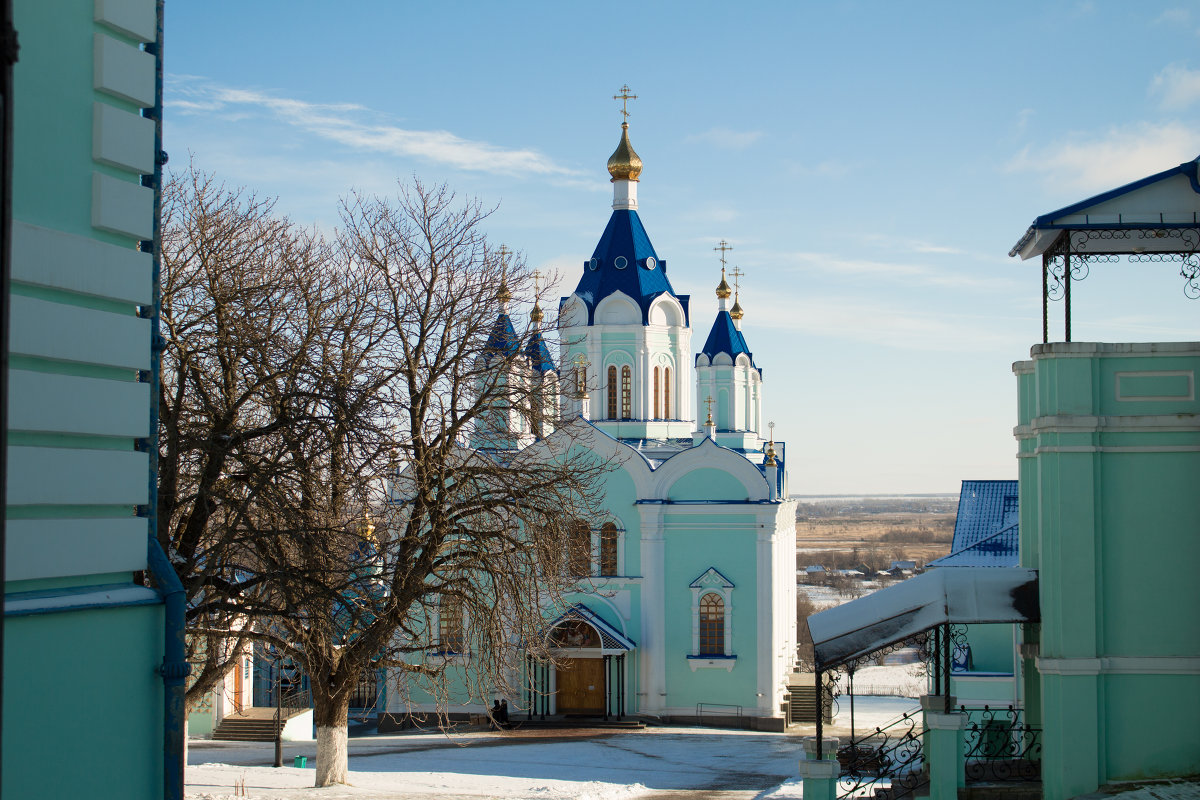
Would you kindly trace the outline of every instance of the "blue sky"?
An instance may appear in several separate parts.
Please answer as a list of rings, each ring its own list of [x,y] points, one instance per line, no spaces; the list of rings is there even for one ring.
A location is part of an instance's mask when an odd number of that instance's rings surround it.
[[[677,292],[692,294],[693,347],[701,346],[716,311],[717,241],[733,243],[729,261],[743,269],[744,332],[765,375],[765,414],[788,445],[792,493],[955,492],[962,478],[1015,478],[1015,381],[1009,367],[1040,340],[1040,269],[1006,255],[1036,215],[1200,156],[1200,2],[806,2],[716,3],[250,2],[167,3],[165,145],[176,169],[191,160],[228,183],[278,198],[278,208],[299,222],[334,228],[339,198],[352,191],[387,195],[414,176],[499,207],[487,223],[489,235],[559,276],[562,295],[571,291],[610,214],[611,190],[604,164],[619,140],[620,103],[610,99],[626,82],[639,99],[630,102],[630,137],[644,164],[638,210]],[[1075,341],[1194,340],[1200,302],[1187,299],[1171,265],[1101,265],[1073,291]],[[1061,307],[1052,309],[1051,339],[1061,339]]]

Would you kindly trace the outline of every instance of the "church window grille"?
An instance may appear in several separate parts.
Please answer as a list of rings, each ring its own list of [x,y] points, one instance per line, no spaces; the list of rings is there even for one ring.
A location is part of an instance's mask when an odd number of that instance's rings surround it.
[[[588,525],[581,521],[575,521],[568,532],[567,553],[567,567],[569,575],[575,577],[584,577],[591,574],[591,531]]]
[[[702,656],[725,655],[725,604],[723,598],[718,594],[710,592],[701,598],[699,612],[699,641],[698,654]]]
[[[663,413],[663,417],[667,419],[674,419],[676,418],[671,405],[671,367],[664,367],[664,381],[663,386],[664,392]]]
[[[619,566],[618,560],[620,532],[614,523],[609,522],[602,526],[600,532],[600,576],[614,576],[618,574]]]
[[[614,366],[609,366],[607,372],[608,379],[607,384],[607,419],[617,419],[617,368]]]
[[[630,366],[623,366],[621,370],[621,419],[632,419],[632,376]]]
[[[438,646],[441,651],[457,653],[463,652],[465,641],[465,630],[463,622],[463,612],[461,603],[456,600],[446,599],[440,604],[438,616]]]
[[[656,365],[653,369],[653,419],[660,419],[660,368]]]

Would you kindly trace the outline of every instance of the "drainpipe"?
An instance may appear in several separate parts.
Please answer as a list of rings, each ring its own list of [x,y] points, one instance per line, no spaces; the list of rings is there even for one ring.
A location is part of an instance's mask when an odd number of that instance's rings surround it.
[[[163,797],[167,800],[182,800],[184,791],[184,746],[186,677],[191,671],[186,659],[185,636],[185,591],[171,563],[158,540],[158,408],[161,354],[163,343],[159,331],[161,251],[161,202],[162,168],[167,159],[162,147],[164,0],[156,0],[156,40],[145,48],[155,56],[155,106],[142,114],[154,120],[154,173],[142,176],[142,185],[154,189],[152,239],[141,243],[141,249],[152,253],[153,304],[141,309],[139,315],[150,320],[151,350],[151,370],[142,378],[148,381],[150,390],[149,438],[138,444],[149,454],[148,504],[138,511],[148,521],[148,564],[158,591],[164,601],[164,657],[158,670],[164,684],[163,757]]]

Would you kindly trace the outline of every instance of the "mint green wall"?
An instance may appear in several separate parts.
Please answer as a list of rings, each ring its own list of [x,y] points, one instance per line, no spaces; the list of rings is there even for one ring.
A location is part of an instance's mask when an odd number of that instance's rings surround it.
[[[162,605],[5,618],[5,690],[3,714],[3,797],[21,798],[85,797],[118,799],[162,796],[162,683],[155,670],[162,660],[162,649],[147,647],[148,642],[160,641],[163,624]],[[32,661],[37,668],[24,669]]]
[[[119,33],[93,23],[94,0],[57,0],[53,2],[14,2],[14,22],[22,46],[14,71],[14,120],[13,219],[113,243],[128,244],[129,238],[91,228],[92,173],[96,171],[131,180],[130,174],[92,161],[92,106],[97,94],[92,87],[93,35],[98,30],[129,43]],[[137,110],[131,103],[106,95],[103,101],[129,111]]]
[[[692,708],[698,703],[728,703],[752,707],[756,698],[757,664],[756,646],[758,613],[756,589],[756,522],[754,516],[721,517],[722,528],[714,530],[696,525],[702,518],[695,515],[667,513],[664,526],[670,531],[692,526],[693,530],[668,537],[665,555],[665,617],[667,621],[667,650],[666,679],[669,694],[665,706]],[[692,652],[693,616],[693,592],[689,584],[711,567],[717,568],[735,587],[732,591],[731,649],[737,660],[731,673],[722,668],[700,668],[693,672],[685,655]],[[699,486],[717,470],[703,469],[690,474],[689,478],[700,472]],[[718,472],[728,482],[728,476]]]
[[[1192,666],[1200,656],[1200,606],[1200,583],[1190,578],[1200,560],[1200,505],[1195,498],[1195,476],[1200,473],[1200,405],[1194,394],[1196,373],[1200,371],[1200,345],[1182,342],[1141,345],[1076,343],[1035,346],[1033,362],[1017,364],[1022,565],[1039,569],[1042,624],[1025,626],[1027,641],[1038,646],[1038,659],[1026,659],[1026,702],[1031,723],[1044,727],[1044,796],[1049,800],[1072,797],[1110,781],[1195,773],[1200,740],[1194,723],[1200,713],[1200,677]]]
[[[668,491],[668,496],[671,501],[709,500],[716,498],[743,498],[747,496],[745,488],[738,480],[722,470],[707,468],[701,468],[690,471],[671,486]]]
[[[974,671],[1005,672],[1012,672],[1014,668],[1014,644],[1012,624],[977,624],[965,626],[967,639],[971,647],[972,665]]]

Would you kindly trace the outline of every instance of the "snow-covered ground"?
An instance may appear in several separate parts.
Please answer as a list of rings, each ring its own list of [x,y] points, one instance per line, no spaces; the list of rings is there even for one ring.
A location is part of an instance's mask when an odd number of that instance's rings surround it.
[[[241,796],[274,800],[403,798],[407,800],[502,798],[506,800],[621,800],[659,796],[683,797],[680,791],[696,791],[695,797],[760,798],[791,800],[801,797],[796,765],[801,751],[800,736],[672,727],[650,728],[637,732],[568,737],[557,731],[542,731],[540,736],[506,733],[474,733],[448,738],[440,734],[374,736],[350,740],[350,786],[313,789],[315,744],[288,743],[285,747],[285,768],[272,768],[273,744],[191,741],[186,796],[200,800],[227,800]],[[308,755],[307,768],[291,767],[296,755]],[[246,794],[237,794],[243,781]]]
[[[803,728],[784,734],[678,727],[652,727],[636,732],[606,733],[557,730],[464,733],[450,737],[437,733],[368,736],[350,739],[350,786],[313,789],[315,743],[285,743],[283,768],[273,768],[273,744],[191,740],[186,795],[195,800],[227,800],[241,796],[266,800],[401,798],[405,800],[477,800],[484,797],[505,800],[625,800],[660,797],[750,798],[758,800],[794,800],[802,795],[796,775],[802,736],[814,732]],[[856,692],[871,686],[903,691],[910,697],[856,696],[854,704],[854,729],[859,734],[886,724],[918,706],[914,698],[924,692],[925,679],[914,662],[861,668],[855,675]],[[850,730],[850,698],[841,696],[833,723],[826,728],[826,735],[845,736]],[[308,757],[306,768],[293,767],[296,756]],[[896,661],[906,660],[903,652],[890,657]]]

